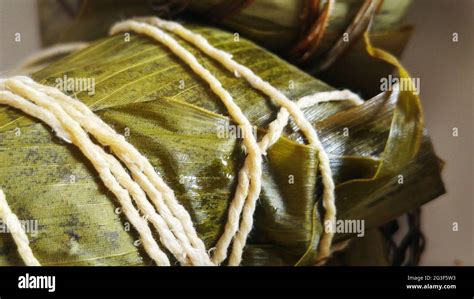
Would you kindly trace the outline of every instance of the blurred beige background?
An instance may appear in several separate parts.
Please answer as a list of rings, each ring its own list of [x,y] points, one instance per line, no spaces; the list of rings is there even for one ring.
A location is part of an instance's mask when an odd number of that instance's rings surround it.
[[[419,77],[421,82],[421,97],[424,103],[426,123],[431,135],[437,153],[446,163],[443,175],[448,193],[423,207],[422,226],[427,238],[427,246],[421,262],[422,265],[474,265],[473,186],[474,182],[473,171],[473,100],[473,74],[474,70],[473,45],[474,0],[415,0],[407,17],[407,23],[414,24],[417,29],[403,57],[403,62],[414,77]],[[39,47],[39,31],[35,0],[0,0],[0,72],[8,69]],[[17,32],[21,33],[21,43],[14,42],[14,37]],[[453,137],[451,133],[454,127],[459,129],[459,137]],[[459,43],[453,43],[452,38],[454,32],[458,33]],[[456,221],[459,229],[456,233],[452,229]]]
[[[446,162],[443,174],[447,194],[423,207],[422,226],[427,238],[427,249],[422,258],[422,265],[453,265],[456,260],[465,265],[474,265],[473,186],[474,182],[473,171],[473,104],[474,100],[473,87],[474,61],[473,52],[474,34],[473,30],[474,10],[474,0],[415,0],[407,17],[407,22],[415,25],[416,31],[402,59],[412,76],[419,77],[421,82],[421,98],[424,104],[426,123],[437,153]],[[459,130],[459,137],[452,137],[452,130],[456,126]],[[454,32],[458,33],[459,43],[453,43],[452,38]],[[453,222],[458,222],[459,232],[453,232]]]

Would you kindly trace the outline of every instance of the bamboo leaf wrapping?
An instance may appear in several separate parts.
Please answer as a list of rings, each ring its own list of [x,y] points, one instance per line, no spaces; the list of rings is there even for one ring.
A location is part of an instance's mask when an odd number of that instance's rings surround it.
[[[98,40],[89,47],[57,62],[34,74],[33,79],[54,86],[57,78],[95,78],[95,95],[80,91],[76,95],[119,132],[125,135],[138,150],[145,154],[175,192],[177,197],[190,213],[200,236],[209,248],[214,245],[225,223],[226,209],[234,191],[237,173],[245,156],[238,138],[221,138],[222,129],[232,124],[219,100],[199,78],[165,48],[146,38],[132,34],[130,42],[123,42],[123,34]],[[30,236],[32,249],[43,265],[151,265],[141,248],[134,245],[137,236],[120,213],[116,213],[115,199],[101,183],[93,169],[73,146],[62,143],[47,127],[13,109],[0,106],[0,185],[7,195],[13,211],[22,219],[38,219],[40,229],[37,236]],[[375,227],[444,193],[439,164],[426,134],[418,136],[406,129],[417,125],[416,118],[407,117],[397,129],[400,134],[389,133],[399,112],[413,111],[413,104],[402,91],[379,95],[361,106],[353,108],[347,101],[324,103],[305,110],[305,114],[319,130],[324,145],[333,158],[331,162],[337,186],[338,219],[366,219],[366,228]],[[285,135],[269,151],[264,163],[263,189],[255,216],[255,225],[244,253],[243,265],[312,265],[322,230],[320,201],[321,185],[319,181],[317,154],[314,149],[303,144],[302,137],[289,126]],[[305,95],[331,88],[243,38],[235,42],[232,34],[206,26],[191,26],[214,45],[233,54],[237,61],[250,67],[256,73],[295,100]],[[270,100],[184,42],[180,41],[219,79],[261,134],[279,110]],[[404,152],[400,155],[380,157],[388,144],[400,142],[395,136],[416,137],[422,144],[414,157]],[[0,239],[0,263],[4,265],[21,264],[9,235],[1,234]],[[390,171],[379,177],[376,172],[382,162],[395,158],[404,160],[401,164],[394,163]],[[404,186],[397,183],[398,174],[406,176]],[[336,242],[351,237],[336,233]],[[342,134],[343,127],[352,133],[347,137]],[[290,79],[295,88],[289,88]]]

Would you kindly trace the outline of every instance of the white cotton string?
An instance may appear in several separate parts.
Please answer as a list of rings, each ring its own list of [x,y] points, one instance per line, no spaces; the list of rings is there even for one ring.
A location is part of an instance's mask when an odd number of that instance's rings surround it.
[[[351,103],[356,106],[363,104],[365,102],[358,95],[354,93],[349,90],[334,90],[336,91],[317,92],[313,94],[300,98],[297,102],[298,107],[302,109],[310,107],[322,102],[335,101],[341,100],[342,101],[347,101]]]
[[[169,266],[170,264],[168,257],[159,247],[157,243],[154,239],[145,219],[143,219],[133,205],[128,191],[121,186],[112,173],[110,165],[105,157],[105,152],[91,141],[87,134],[76,121],[71,118],[57,103],[49,100],[47,96],[34,89],[29,87],[19,80],[15,79],[8,79],[4,81],[4,86],[11,91],[24,96],[36,104],[37,108],[36,114],[43,114],[48,111],[57,118],[58,121],[71,136],[71,140],[83,153],[91,162],[99,174],[106,187],[114,193],[122,206],[124,212],[127,217],[140,234],[145,250],[158,265]],[[8,101],[16,100],[11,98],[7,91],[0,91],[0,104],[6,104],[5,98],[9,98]],[[22,109],[21,103],[17,103],[15,106],[27,114],[27,110]],[[47,124],[53,127],[55,123]],[[43,117],[42,120],[46,120],[49,118]]]
[[[3,96],[0,99],[0,103],[5,104],[24,111],[25,113],[43,121],[44,123],[48,123],[53,130],[54,130],[58,137],[64,140],[68,143],[71,143],[71,138],[68,132],[64,131],[63,127],[51,113],[47,111],[39,111],[35,105],[28,101],[8,91],[0,91]]]
[[[38,260],[34,256],[30,247],[28,238],[18,218],[11,210],[7,202],[4,193],[0,188],[0,217],[4,222],[12,235],[15,242],[17,246],[19,254],[22,259],[27,266],[41,266]]]
[[[363,104],[364,102],[358,95],[354,93],[349,90],[341,90],[343,91],[335,90],[337,91],[318,92],[311,95],[305,96],[301,98],[297,101],[297,105],[302,109],[310,107],[322,102],[335,101],[348,101],[355,106]],[[337,249],[331,248],[332,236],[323,238],[329,234],[326,232],[321,241],[320,246],[325,246],[329,247],[319,251],[318,260],[319,261],[324,261],[335,251],[341,250],[347,246],[347,242],[341,249]],[[327,221],[332,221],[331,223],[335,222],[335,218],[331,219],[326,213],[324,221],[327,223]],[[322,262],[317,265],[325,264]],[[280,110],[279,114],[283,112]],[[323,169],[320,170],[323,172]]]
[[[43,92],[58,102],[67,113],[79,123],[82,127],[99,141],[103,146],[109,146],[113,153],[119,157],[127,166],[130,170],[134,178],[138,183],[140,188],[133,187],[134,192],[138,197],[143,198],[143,194],[142,187],[158,210],[159,214],[164,218],[155,219],[160,215],[157,215],[153,207],[147,205],[147,202],[142,202],[147,213],[159,232],[164,244],[182,264],[187,264],[183,258],[185,256],[191,260],[191,265],[213,265],[205,250],[197,249],[193,248],[189,240],[179,219],[174,216],[162,198],[162,192],[167,192],[163,188],[157,189],[150,180],[150,178],[143,173],[143,169],[147,168],[157,175],[148,160],[138,152],[138,150],[126,141],[124,137],[116,132],[89,109],[85,104],[66,95],[55,88],[39,84],[26,77],[20,79],[26,84]],[[173,235],[169,235],[169,229],[177,236],[180,244],[176,244],[176,240]],[[167,223],[162,223],[162,219]]]
[[[317,92],[313,94],[305,96],[299,99],[296,104],[301,110],[315,105],[322,102],[337,101],[347,101],[356,106],[362,104],[364,101],[356,94],[348,90],[334,90],[336,91]],[[278,140],[282,133],[288,122],[289,116],[288,110],[281,108],[275,120],[270,123],[268,132],[259,143],[262,152],[266,152],[266,150]]]
[[[300,98],[297,103],[298,107],[302,109],[310,107],[321,102],[336,101],[348,101],[355,105],[359,105],[363,103],[363,100],[357,95],[348,90],[344,90],[340,91],[336,90],[337,91],[319,92]],[[289,114],[285,108],[281,108],[276,119],[269,124],[269,129],[267,133],[258,144],[262,153],[266,153],[269,147],[275,143],[280,137],[288,122]],[[237,250],[233,251],[230,257],[229,262],[230,265],[239,265],[245,243],[238,246]],[[245,164],[242,173],[248,173],[248,169]],[[215,255],[214,258],[218,257],[224,260],[225,256],[219,256]],[[318,260],[322,258],[318,256]],[[222,251],[220,251],[221,255]]]
[[[247,154],[245,164],[248,169],[248,176],[245,172],[245,167],[239,171],[239,181],[232,201],[229,208],[228,219],[224,231],[223,236],[232,238],[239,229],[239,219],[240,211],[246,206],[255,205],[261,191],[262,159],[260,150],[255,137],[252,132],[252,128],[250,122],[235,103],[228,91],[223,88],[221,83],[206,69],[200,64],[194,56],[169,35],[155,27],[145,23],[134,21],[125,21],[116,24],[111,28],[110,33],[113,34],[120,32],[132,31],[149,36],[168,47],[171,51],[188,64],[192,70],[208,83],[215,94],[218,95],[226,107],[233,120],[239,125],[243,132],[243,142],[246,148]],[[253,211],[249,217],[245,217],[244,227],[241,226],[238,236],[238,243],[245,245],[245,241],[250,230],[253,224]]]
[[[128,174],[123,169],[119,163],[111,156],[103,154],[108,161],[113,174],[118,178],[119,182],[129,190],[136,201],[138,206],[143,210],[157,229],[160,234],[161,240],[175,257],[183,264],[188,264],[186,259],[187,255],[182,250],[180,245],[176,241],[170,230],[159,215],[158,216],[147,200],[141,188],[129,178]],[[36,115],[45,122],[50,124],[55,130],[63,130],[57,125],[58,121],[48,111],[40,112],[34,110],[37,106],[25,100],[18,96],[13,95],[15,101],[9,100],[3,102],[10,104],[14,107],[19,108],[26,107],[30,115]],[[91,118],[87,119],[77,113],[71,113],[74,105],[81,105],[92,114],[93,114],[85,105],[70,98],[68,102],[62,102],[64,109],[76,120],[82,125],[86,124],[86,127],[90,128],[96,126],[95,120]],[[38,84],[26,77],[16,77],[24,83],[29,84],[35,87],[38,92],[47,89],[53,94],[58,94],[67,97],[58,90],[54,88]],[[209,265],[211,260],[202,262],[195,262],[194,265]],[[123,136],[119,135],[114,132],[115,136],[115,140],[124,140]],[[99,152],[102,149],[96,148]],[[195,255],[191,250],[190,254]],[[97,116],[95,119],[100,120]],[[95,134],[96,137],[100,137]]]
[[[233,60],[231,55],[212,46],[204,37],[189,30],[178,23],[162,20],[156,17],[146,19],[149,23],[172,32],[176,34],[185,40],[196,46],[205,53],[219,62],[231,72],[239,76],[243,76],[253,87],[261,91],[282,106],[279,116],[275,121],[270,124],[269,131],[262,139],[260,146],[262,152],[276,142],[281,135],[283,128],[288,124],[288,112],[292,116],[295,122],[308,140],[310,145],[316,148],[318,151],[322,181],[324,186],[323,197],[323,206],[326,211],[324,221],[335,221],[336,213],[334,189],[335,188],[330,167],[329,158],[322,145],[319,139],[316,131],[311,124],[305,117],[303,113],[295,103],[291,101],[282,93],[270,84],[263,80],[249,69]],[[240,265],[242,252],[245,245],[247,236],[253,225],[253,216],[255,209],[255,200],[248,199],[243,207],[242,222],[239,231],[234,239],[233,250],[229,262],[230,265]],[[226,257],[227,251],[233,231],[226,230],[217,244],[213,260],[217,263],[222,262]],[[333,232],[326,232],[321,239],[319,254],[320,258],[326,258],[329,254],[333,236]],[[240,211],[230,211],[228,215],[240,213]],[[245,174],[239,174],[239,177],[245,177]]]

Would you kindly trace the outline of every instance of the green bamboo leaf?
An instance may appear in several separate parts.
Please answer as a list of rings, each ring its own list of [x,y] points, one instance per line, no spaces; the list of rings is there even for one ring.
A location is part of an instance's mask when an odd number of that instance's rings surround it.
[[[199,235],[210,249],[220,235],[226,220],[226,210],[235,188],[237,171],[242,167],[244,153],[237,137],[222,138],[222,129],[233,125],[220,101],[202,80],[164,47],[147,38],[132,34],[129,42],[124,42],[122,34],[97,40],[92,45],[49,66],[33,75],[34,80],[55,86],[58,78],[94,78],[95,94],[82,91],[73,94],[87,104],[103,119],[121,133],[146,156],[175,192],[177,197],[190,213]],[[150,260],[134,242],[138,237],[119,212],[114,197],[103,185],[92,167],[74,146],[61,142],[47,127],[11,108],[0,107],[0,185],[7,195],[13,211],[22,219],[37,219],[40,226],[38,236],[30,236],[33,252],[44,265],[150,265]],[[324,103],[304,110],[306,115],[321,132],[322,141],[332,157],[331,165],[335,175],[339,215],[343,219],[362,219],[367,221],[366,228],[376,227],[414,207],[432,199],[444,192],[438,162],[425,133],[421,139],[421,148],[414,157],[402,152],[403,163],[382,178],[374,177],[382,164],[381,156],[387,144],[395,142],[391,124],[401,107],[412,107],[413,102],[404,100],[407,94],[394,92],[381,95],[354,109],[345,101]],[[255,217],[255,225],[244,253],[244,265],[313,265],[322,230],[320,196],[322,189],[318,173],[317,151],[304,144],[301,135],[289,126],[284,135],[269,151],[264,163],[263,187]],[[295,100],[305,95],[333,89],[246,40],[234,41],[233,35],[210,27],[189,25],[220,48],[231,53],[237,61],[250,67],[260,76]],[[260,136],[279,109],[242,79],[234,76],[185,42],[179,42],[188,49],[214,74],[230,92],[251,122],[258,127]],[[0,238],[0,264],[7,265],[21,264],[14,245],[8,235],[2,234]],[[399,172],[405,174],[405,184],[401,187],[395,179]],[[410,133],[404,128],[415,123],[415,119],[409,120],[398,129]],[[346,126],[351,133],[347,138],[341,133]],[[336,234],[336,242],[351,236]],[[383,160],[393,158],[391,152]],[[370,188],[363,184],[370,181]]]
[[[328,266],[342,266],[346,265],[359,266],[390,266],[389,253],[389,243],[378,229],[373,229],[366,232],[364,236],[360,238],[354,238],[347,246],[344,251],[336,252],[327,263]]]

